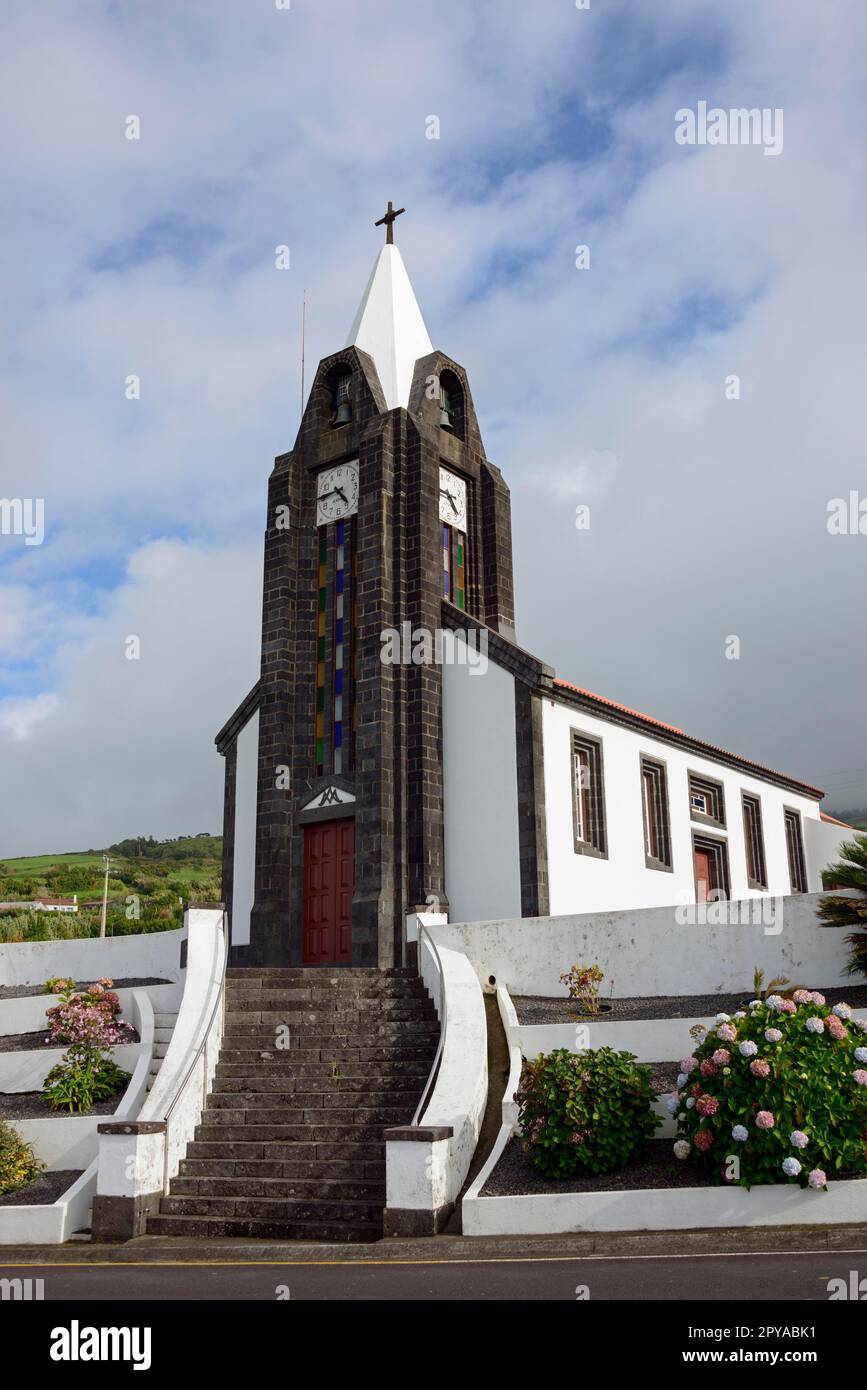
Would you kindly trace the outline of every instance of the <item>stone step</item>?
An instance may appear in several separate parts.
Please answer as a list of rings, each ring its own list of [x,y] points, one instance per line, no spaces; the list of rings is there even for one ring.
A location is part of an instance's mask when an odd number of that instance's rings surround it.
[[[308,1199],[299,1201],[256,1197],[169,1197],[160,1200],[160,1215],[236,1217],[265,1219],[273,1221],[354,1222],[358,1224],[376,1223],[377,1218],[381,1220],[382,1204],[378,1202],[323,1200]]]
[[[383,1025],[416,1024],[437,1024],[437,1017],[432,1005],[429,1010],[418,1006],[397,1003],[393,1006],[378,1005],[370,1009],[346,1008],[327,1008],[312,1010],[305,1005],[292,1004],[283,1009],[269,1007],[242,1009],[228,1007],[226,1015],[226,1028],[262,1026],[270,1025],[274,1028],[283,1025],[302,1027],[307,1031],[314,1031],[317,1027],[325,1031],[358,1026],[362,1030],[375,1029]],[[167,1037],[156,1038],[159,1041],[169,1041],[171,1035],[168,1030],[157,1030],[168,1033]]]
[[[296,993],[273,991],[239,995],[227,990],[226,1001],[228,1011],[233,1014],[242,1014],[254,1011],[278,1011],[282,1013],[305,1013],[318,1014],[324,1017],[347,1015],[387,1014],[408,1010],[416,1014],[436,1016],[435,1006],[428,997],[376,995],[359,999],[329,998],[316,991],[300,991]]]
[[[272,1159],[202,1158],[189,1157],[181,1160],[178,1178],[229,1179],[242,1178],[303,1180],[308,1182],[349,1180],[354,1182],[369,1181],[384,1183],[384,1168],[381,1156],[368,1160],[358,1161],[311,1158],[307,1160]],[[235,1149],[247,1146],[230,1146]]]
[[[281,966],[277,967],[229,967],[226,972],[227,981],[261,979],[325,979],[337,981],[353,979],[419,979],[417,971],[410,967],[394,967],[382,970],[374,967],[318,966]]]
[[[253,1176],[229,1177],[220,1175],[207,1177],[195,1176],[176,1177],[172,1183],[172,1197],[239,1198],[256,1198],[285,1201],[329,1201],[374,1203],[380,1210],[385,1203],[386,1183],[381,1173],[375,1180],[305,1177],[297,1179],[259,1175]]]
[[[220,1145],[242,1142],[345,1145],[383,1143],[383,1129],[392,1124],[407,1123],[407,1116],[403,1114],[396,1120],[368,1122],[354,1116],[341,1122],[335,1117],[326,1124],[265,1122],[269,1112],[256,1112],[256,1123],[242,1119],[233,1123],[227,1118],[233,1112],[224,1112],[220,1121],[213,1123],[216,1113],[205,1112],[207,1121],[195,1127],[194,1138],[198,1141]]]
[[[333,1222],[270,1220],[233,1217],[192,1217],[159,1215],[148,1219],[147,1234],[190,1239],[209,1239],[236,1238],[248,1240],[266,1240],[297,1241],[310,1243],[329,1242],[351,1242],[364,1243],[378,1241],[382,1236],[382,1220],[365,1224]]]
[[[325,1044],[305,1040],[310,1045],[280,1049],[257,1046],[244,1046],[244,1039],[237,1045],[224,1045],[220,1053],[220,1064],[254,1065],[258,1062],[271,1066],[279,1064],[291,1067],[294,1061],[306,1065],[312,1064],[365,1066],[394,1061],[395,1048],[386,1041],[372,1044],[345,1044],[329,1038]],[[427,1063],[428,1070],[436,1053],[438,1036],[420,1043],[400,1047],[400,1058],[409,1062]]]
[[[224,1038],[252,1038],[269,1042],[274,1048],[279,1037],[282,1047],[292,1047],[292,1039],[322,1038],[340,1044],[348,1038],[390,1038],[397,1043],[420,1037],[439,1037],[439,1023],[434,1019],[356,1019],[356,1027],[352,1027],[352,1019],[304,1019],[299,1015],[290,1018],[284,1015],[275,1020],[262,1020],[250,1016],[226,1015]]]
[[[270,1094],[276,1096],[310,1096],[317,1095],[356,1097],[365,1093],[380,1097],[385,1093],[392,1095],[414,1095],[423,1088],[427,1073],[408,1076],[381,1075],[377,1071],[350,1077],[333,1075],[329,1068],[318,1077],[301,1076],[284,1068],[278,1074],[266,1076],[249,1067],[243,1075],[227,1076],[218,1070],[212,1093],[224,1096],[235,1094]]]
[[[216,1141],[195,1139],[188,1145],[187,1158],[198,1161],[267,1162],[317,1164],[324,1162],[331,1164],[344,1163],[359,1164],[384,1163],[385,1143],[380,1132],[374,1140],[323,1140],[315,1142],[309,1139],[294,1142],[251,1139],[249,1128],[244,1139],[234,1140],[226,1137],[221,1130]]]
[[[429,998],[427,988],[421,979],[376,980],[332,981],[318,976],[301,980],[285,980],[263,979],[254,981],[227,979],[226,990],[234,997],[254,996],[271,993],[278,993],[287,998],[308,998],[313,996],[326,1000],[345,995],[348,999],[390,997]]]
[[[381,1061],[374,1067],[353,1062],[335,1063],[327,1061],[296,1063],[293,1056],[288,1058],[277,1054],[267,1060],[256,1054],[251,1054],[249,1060],[238,1062],[219,1061],[215,1074],[218,1083],[240,1081],[245,1079],[278,1082],[284,1079],[312,1081],[347,1082],[347,1089],[353,1089],[352,1083],[371,1079],[405,1081],[408,1086],[426,1078],[431,1066],[426,1059],[397,1061],[393,1062]]]
[[[206,1116],[213,1111],[265,1111],[284,1114],[317,1110],[319,1114],[336,1110],[345,1110],[354,1114],[363,1109],[378,1110],[386,1108],[404,1111],[413,1108],[413,1099],[421,1094],[422,1086],[416,1085],[410,1090],[391,1090],[371,1088],[369,1084],[363,1090],[349,1091],[297,1090],[257,1090],[249,1088],[225,1091],[218,1087],[208,1096]]]
[[[229,1104],[212,1105],[210,1095],[203,1117],[203,1124],[209,1126],[240,1127],[249,1124],[256,1126],[299,1127],[320,1127],[384,1126],[406,1124],[411,1118],[413,1107],[405,1103],[397,1105],[349,1106],[326,1110],[322,1107],[275,1106],[273,1096],[256,1097],[248,1106],[245,1097],[223,1097]]]

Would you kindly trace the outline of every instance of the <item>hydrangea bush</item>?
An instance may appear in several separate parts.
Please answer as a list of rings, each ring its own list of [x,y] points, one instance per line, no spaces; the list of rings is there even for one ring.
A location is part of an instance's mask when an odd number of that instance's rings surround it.
[[[821,1190],[836,1172],[867,1174],[867,1023],[856,1021],[846,1003],[829,1007],[821,993],[798,988],[789,998],[772,993],[731,1016],[721,1013],[693,1053],[681,1062],[676,1095],[670,1106],[677,1118],[676,1156],[712,1171],[720,1182],[733,1181],[745,1186],[783,1181]]]
[[[544,1175],[560,1179],[575,1174],[601,1174],[615,1170],[627,1162],[655,1130],[659,1120],[652,1108],[653,1097],[650,1066],[637,1065],[633,1054],[604,1048],[574,1053],[562,1048],[525,1063],[517,1096],[524,1150]]]
[[[111,1046],[123,1040],[122,1034],[116,1023],[120,1008],[119,996],[111,989],[113,981],[104,976],[87,990],[76,992],[73,981],[59,978],[46,983],[52,986],[51,992],[59,997],[60,1002],[47,1010],[50,1033],[46,1041],[52,1045],[87,1045],[97,1047]]]

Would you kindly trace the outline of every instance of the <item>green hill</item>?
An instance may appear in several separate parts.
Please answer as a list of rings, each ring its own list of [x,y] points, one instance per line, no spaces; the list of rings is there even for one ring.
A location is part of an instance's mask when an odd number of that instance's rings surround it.
[[[149,836],[127,839],[103,848],[0,860],[0,903],[8,905],[0,909],[0,942],[98,935],[103,886],[104,854],[110,855],[107,925],[108,935],[172,929],[182,925],[184,906],[191,901],[218,901],[220,896],[222,837],[202,833],[158,842]],[[72,914],[33,911],[25,905],[37,897],[70,897],[77,895],[80,911]]]

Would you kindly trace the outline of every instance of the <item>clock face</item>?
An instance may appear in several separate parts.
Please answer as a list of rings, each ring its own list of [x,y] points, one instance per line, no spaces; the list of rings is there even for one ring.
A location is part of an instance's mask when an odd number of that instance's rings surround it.
[[[357,513],[359,489],[358,461],[354,460],[336,465],[319,473],[317,477],[317,509],[316,522],[317,526],[344,519]]]
[[[439,515],[441,521],[464,533],[467,531],[467,486],[466,481],[441,466],[439,472]]]

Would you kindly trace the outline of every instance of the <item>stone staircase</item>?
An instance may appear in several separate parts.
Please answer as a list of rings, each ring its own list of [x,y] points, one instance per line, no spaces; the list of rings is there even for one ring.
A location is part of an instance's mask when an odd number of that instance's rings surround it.
[[[154,1042],[148,1080],[146,1088],[147,1092],[151,1090],[166,1054],[177,1019],[177,1011],[170,1013],[155,1013],[154,1020]]]
[[[409,969],[296,968],[292,969],[230,969],[227,973],[225,1030],[213,1088],[178,1175],[147,1227],[148,1234],[318,1241],[367,1241],[381,1238],[385,1196],[385,1128],[411,1121],[435,1055],[440,1030],[434,1007],[417,975]]]

